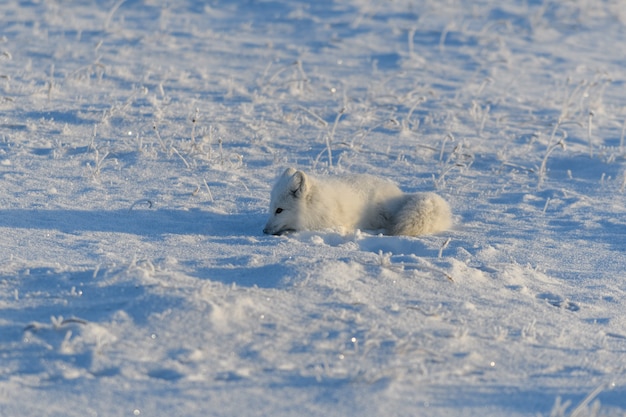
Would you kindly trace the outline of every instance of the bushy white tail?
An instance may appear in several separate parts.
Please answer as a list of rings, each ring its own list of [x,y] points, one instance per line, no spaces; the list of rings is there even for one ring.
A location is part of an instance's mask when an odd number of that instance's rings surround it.
[[[440,232],[449,228],[452,224],[451,211],[447,202],[441,197],[434,193],[419,193],[417,194],[408,194],[404,197],[404,201],[394,215],[391,222],[389,233],[393,235],[405,235],[414,236]]]

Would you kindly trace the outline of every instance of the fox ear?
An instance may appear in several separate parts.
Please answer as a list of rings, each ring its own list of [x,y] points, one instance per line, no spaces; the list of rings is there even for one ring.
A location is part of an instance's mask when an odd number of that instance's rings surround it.
[[[282,177],[292,177],[296,171],[293,167],[289,167],[283,172]]]
[[[303,197],[307,193],[308,187],[308,181],[307,177],[305,173],[301,171],[295,171],[291,177],[290,186],[290,190],[294,197],[299,198]]]

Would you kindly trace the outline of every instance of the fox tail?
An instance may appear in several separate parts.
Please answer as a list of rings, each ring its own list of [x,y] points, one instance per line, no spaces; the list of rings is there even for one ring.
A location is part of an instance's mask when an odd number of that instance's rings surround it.
[[[441,197],[434,193],[408,194],[391,221],[390,234],[395,235],[405,235],[414,236],[435,233],[443,231],[449,228],[452,224],[451,210],[447,202]]]

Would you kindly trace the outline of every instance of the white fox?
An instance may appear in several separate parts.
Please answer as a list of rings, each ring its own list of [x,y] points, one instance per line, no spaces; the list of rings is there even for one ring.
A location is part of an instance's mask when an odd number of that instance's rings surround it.
[[[393,183],[367,174],[342,176],[317,179],[289,167],[278,179],[271,193],[270,216],[263,233],[279,235],[287,232],[305,230],[316,230],[335,227],[343,227],[349,229],[381,230],[387,234],[412,236],[440,232],[449,228],[452,224],[451,213],[448,203],[436,193],[405,194]]]

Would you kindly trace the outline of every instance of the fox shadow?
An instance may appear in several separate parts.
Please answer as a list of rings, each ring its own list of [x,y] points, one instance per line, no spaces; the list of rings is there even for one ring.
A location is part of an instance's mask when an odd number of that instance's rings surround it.
[[[58,209],[54,210],[36,209],[8,209],[0,211],[0,227],[23,229],[57,230],[63,233],[76,234],[83,232],[126,233],[141,236],[156,236],[172,234],[181,235],[191,234],[211,236],[246,236],[262,234],[263,214],[222,214],[195,209],[191,210],[162,209],[108,210],[68,210]]]
[[[105,233],[120,234],[121,239],[126,235],[132,234],[148,240],[160,240],[169,235],[196,235],[205,236],[211,240],[230,245],[251,245],[249,238],[260,237],[258,241],[253,239],[255,246],[273,246],[277,241],[261,233],[266,218],[264,213],[224,214],[201,210],[151,209],[142,208],[132,210],[124,209],[116,210],[12,209],[0,210],[0,228],[49,231],[57,231],[64,234],[75,235],[86,233]],[[285,265],[273,264],[262,266],[252,266],[244,255],[241,259],[233,258],[220,259],[215,267],[203,267],[201,262],[190,262],[189,266],[197,278],[211,280],[230,285],[234,284],[244,287],[257,287],[274,288],[279,287],[283,279],[289,272]]]

